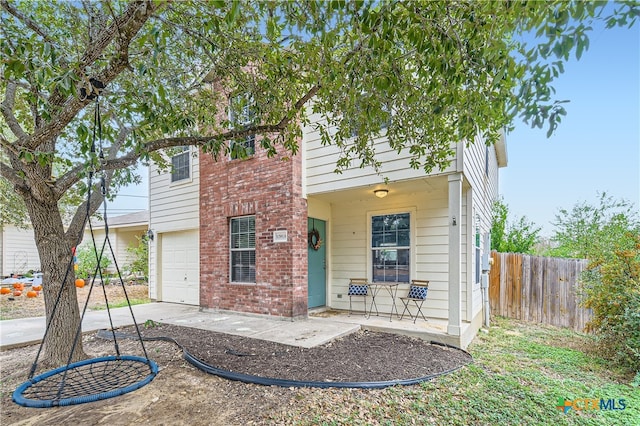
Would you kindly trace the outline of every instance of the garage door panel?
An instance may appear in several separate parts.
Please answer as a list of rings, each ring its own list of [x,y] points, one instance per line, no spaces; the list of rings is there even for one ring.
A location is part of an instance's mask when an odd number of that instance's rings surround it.
[[[162,236],[162,283],[161,300],[167,302],[199,305],[199,238],[198,231],[184,231],[167,233]]]

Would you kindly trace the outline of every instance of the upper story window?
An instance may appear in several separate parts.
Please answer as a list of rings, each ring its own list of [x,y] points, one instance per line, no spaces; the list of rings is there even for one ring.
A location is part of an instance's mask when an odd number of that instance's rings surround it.
[[[489,174],[489,146],[485,146],[485,174],[488,178]]]
[[[246,216],[231,219],[230,245],[231,257],[230,255],[231,267],[231,282],[256,283],[255,240],[255,216]]]
[[[380,122],[380,128],[381,132],[387,130],[391,124],[393,113],[390,104],[384,102],[381,106],[382,112],[383,110],[384,118]],[[350,132],[350,136],[354,137],[358,136],[359,132],[358,125],[358,120],[352,118],[349,120]],[[366,105],[358,101],[356,105],[356,110],[358,114],[367,114]]]
[[[372,276],[374,282],[409,282],[410,278],[410,213],[402,213],[398,214],[391,214],[372,216],[371,221],[371,234]]]
[[[171,158],[172,165],[171,178],[171,183],[176,182],[187,179],[190,179],[190,151],[189,146],[184,146],[176,149],[181,152],[179,152]]]
[[[255,119],[255,104],[251,95],[247,94],[240,94],[230,98],[229,111],[229,121],[232,128],[237,129],[245,128],[253,124]],[[230,153],[231,159],[244,158],[251,156],[255,153],[255,134],[251,134],[243,138],[239,138],[230,142]]]

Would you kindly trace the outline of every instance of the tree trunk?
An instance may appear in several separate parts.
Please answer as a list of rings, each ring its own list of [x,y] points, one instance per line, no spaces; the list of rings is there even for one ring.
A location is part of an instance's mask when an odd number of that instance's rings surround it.
[[[72,262],[72,241],[77,242],[77,238],[66,236],[61,216],[56,203],[44,203],[27,196],[25,200],[29,211],[34,231],[35,240],[41,262],[41,266],[43,273],[43,291],[45,302],[46,319],[48,332],[45,336],[43,362],[55,366],[66,364],[71,356],[71,362],[87,358],[84,353],[80,334],[76,343],[75,339],[80,326],[80,315],[75,284],[75,275]]]

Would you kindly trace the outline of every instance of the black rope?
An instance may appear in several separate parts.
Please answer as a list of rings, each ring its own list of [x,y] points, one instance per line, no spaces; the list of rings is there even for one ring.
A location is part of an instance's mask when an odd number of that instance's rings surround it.
[[[83,237],[83,232],[80,232],[77,239],[76,243],[73,247],[73,252],[71,256],[52,309],[49,321],[45,321],[46,323],[45,332],[34,361],[29,372],[28,379],[31,380],[34,376],[43,347],[50,330],[51,326],[59,305],[64,288],[74,263],[74,257],[76,254],[77,248],[81,242]],[[89,170],[87,189],[87,194],[85,215],[81,229],[84,230],[89,219],[90,215],[90,206],[92,181],[94,170],[93,168]],[[96,130],[97,124],[100,124],[99,102],[96,97],[96,106],[94,112],[94,124],[91,143],[91,152],[95,152],[95,148],[96,132],[98,132],[98,136],[101,137],[101,129]],[[71,355],[75,349],[75,338],[74,343]],[[80,329],[82,322],[80,320]]]
[[[96,140],[99,148],[98,160],[101,166],[104,162],[104,151],[102,145],[102,132],[99,95],[88,99],[95,99],[94,120],[90,152],[92,164],[88,174],[86,208],[82,229],[89,225],[94,254],[97,262],[87,296],[69,355],[66,366],[61,372],[61,380],[56,384],[57,390],[55,398],[48,399],[60,400],[64,394],[73,356],[82,335],[82,323],[87,310],[96,279],[99,276],[102,283],[103,291],[110,326],[114,342],[114,348],[118,358],[121,356],[109,304],[108,296],[104,284],[106,280],[102,272],[101,264],[107,245],[111,254],[115,267],[138,337],[139,342],[145,358],[149,362],[148,355],[128,296],[122,276],[109,235],[109,231],[106,198],[107,192],[105,176],[101,176],[100,183],[100,189],[103,200],[103,212],[105,235],[99,254],[91,219],[90,210],[94,174],[97,170],[96,165]],[[74,256],[71,257],[68,265],[51,313],[51,317],[46,326],[44,335],[28,376],[29,382],[33,379],[41,353],[60,301],[62,293],[74,263]],[[83,232],[80,231],[73,255],[82,240]],[[99,85],[95,88],[100,89],[105,86],[98,81]],[[113,372],[105,370],[104,375],[108,376]],[[108,365],[104,364],[101,368],[108,369]],[[74,371],[74,375],[78,373]]]

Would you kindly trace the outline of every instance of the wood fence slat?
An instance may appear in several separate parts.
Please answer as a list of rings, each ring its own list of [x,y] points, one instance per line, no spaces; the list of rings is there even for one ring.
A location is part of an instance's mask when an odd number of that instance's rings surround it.
[[[522,294],[521,319],[527,321],[531,321],[531,314],[530,310],[532,295],[532,290],[533,286],[529,285],[522,285]],[[522,281],[526,283],[531,281],[531,257],[527,256],[523,256],[521,262],[522,260]]]
[[[533,275],[535,279],[532,283],[535,290],[536,296],[534,301],[535,305],[534,307],[535,317],[534,322],[543,322],[543,311],[544,289],[544,257],[534,257],[535,263]]]
[[[491,251],[491,257],[493,260],[493,264],[490,270],[489,277],[489,290],[490,308],[491,314],[495,315],[499,315],[500,289],[501,288],[500,281],[500,268],[501,258],[496,251]]]

